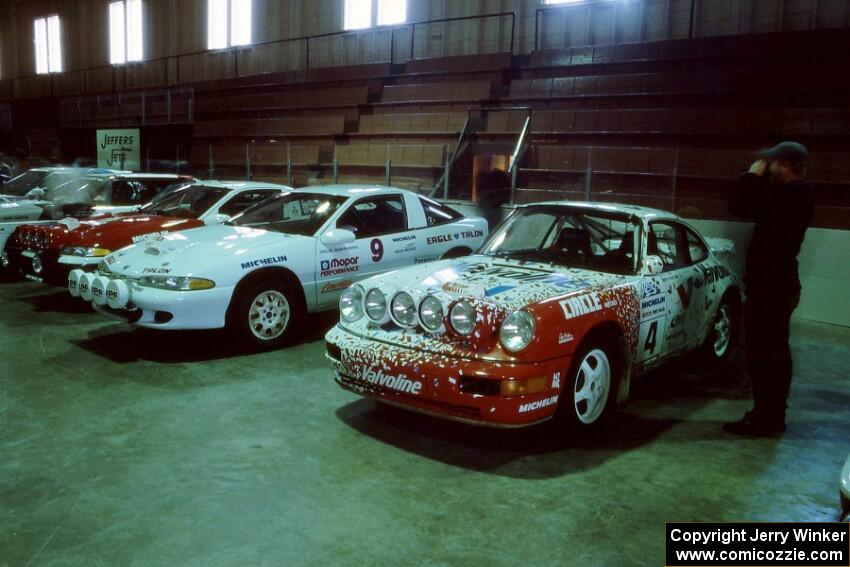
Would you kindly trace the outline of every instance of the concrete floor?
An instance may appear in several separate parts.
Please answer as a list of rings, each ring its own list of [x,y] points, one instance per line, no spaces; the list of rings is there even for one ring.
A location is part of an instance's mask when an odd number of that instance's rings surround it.
[[[788,433],[780,440],[743,440],[721,432],[721,422],[738,417],[748,407],[739,372],[710,377],[690,373],[686,363],[660,370],[635,387],[633,403],[607,428],[590,439],[559,438],[552,430],[505,432],[472,428],[396,411],[387,412],[334,386],[323,359],[322,335],[336,315],[309,318],[313,336],[294,348],[250,357],[233,351],[219,333],[163,334],[135,331],[92,313],[64,293],[30,283],[4,283],[0,291],[0,566],[51,565],[290,565],[297,564],[564,565],[658,565],[662,563],[664,521],[836,520],[839,470],[850,449],[850,329],[797,321],[792,332],[796,371]]]

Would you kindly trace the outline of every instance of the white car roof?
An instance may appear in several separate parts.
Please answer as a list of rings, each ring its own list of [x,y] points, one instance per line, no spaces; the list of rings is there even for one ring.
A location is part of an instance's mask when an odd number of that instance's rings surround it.
[[[119,173],[111,175],[118,177],[129,179],[146,179],[150,178],[161,179],[185,179],[189,181],[193,179],[192,177],[184,174],[168,173],[160,173],[162,174],[154,173]]]
[[[220,188],[231,190],[248,189],[293,189],[291,187],[279,184],[255,181],[235,180],[195,180],[196,184],[209,187]]]
[[[133,174],[133,171],[123,170],[115,170],[106,168],[88,167],[60,166],[50,166],[48,167],[37,167],[28,169],[27,171],[32,171],[49,173],[60,172],[77,172],[83,175],[117,175],[121,174],[126,175]]]
[[[568,201],[548,201],[523,205],[523,207],[538,205],[547,205],[591,209],[606,212],[617,212],[631,214],[648,221],[662,219],[683,221],[677,214],[666,211],[649,207],[628,204],[573,201]]]
[[[332,184],[328,185],[320,185],[305,187],[301,190],[338,196],[353,197],[357,197],[377,193],[397,194],[402,193],[413,193],[407,190],[387,186],[366,184]]]

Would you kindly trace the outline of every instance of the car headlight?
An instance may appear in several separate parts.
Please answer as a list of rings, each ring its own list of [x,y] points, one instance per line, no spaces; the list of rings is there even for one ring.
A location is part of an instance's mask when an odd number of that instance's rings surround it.
[[[138,280],[139,286],[179,291],[202,290],[211,289],[215,287],[215,282],[207,279],[188,277],[184,277],[161,275],[154,275],[150,276],[144,276]]]
[[[475,325],[475,312],[474,308],[470,302],[466,300],[460,300],[451,308],[449,320],[452,327],[457,333],[463,336],[468,336],[473,332]]]
[[[528,346],[532,340],[534,336],[536,324],[534,319],[530,313],[521,310],[512,312],[504,321],[501,326],[499,336],[503,347],[510,352],[519,352]]]
[[[353,323],[362,318],[364,314],[363,307],[363,288],[359,285],[355,285],[348,288],[341,296],[339,306],[341,318],[344,322]]]
[[[366,294],[364,303],[367,316],[373,321],[379,323],[385,321],[387,313],[386,297],[383,292],[376,288],[373,288]]]
[[[111,250],[98,247],[64,247],[61,251],[61,255],[84,257],[103,257],[111,254]]]
[[[416,307],[415,302],[410,293],[403,291],[396,294],[391,301],[390,308],[391,316],[395,323],[400,326],[410,328],[415,327],[416,323]]]
[[[419,308],[419,318],[422,325],[427,331],[434,333],[438,332],[442,329],[445,316],[443,304],[438,298],[432,295],[427,295],[421,302]]]

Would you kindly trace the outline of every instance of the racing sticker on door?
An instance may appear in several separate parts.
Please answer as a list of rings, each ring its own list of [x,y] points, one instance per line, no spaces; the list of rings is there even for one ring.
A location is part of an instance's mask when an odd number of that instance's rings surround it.
[[[384,255],[384,246],[380,238],[375,238],[371,240],[370,246],[371,258],[373,262],[378,263],[383,259]]]
[[[636,357],[637,362],[646,361],[660,354],[666,332],[667,320],[667,295],[663,291],[662,285],[657,279],[647,279],[644,283],[640,302],[641,312],[639,336]]]

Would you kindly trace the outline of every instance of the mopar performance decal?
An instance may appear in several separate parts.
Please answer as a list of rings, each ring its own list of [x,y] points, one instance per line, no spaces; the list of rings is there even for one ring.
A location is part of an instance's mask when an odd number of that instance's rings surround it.
[[[359,257],[355,256],[356,257],[340,258],[336,258],[329,260],[322,260],[320,264],[321,271],[320,274],[321,277],[327,277],[346,273],[350,273],[359,271]]]
[[[249,269],[261,266],[271,265],[281,263],[287,262],[287,256],[278,256],[276,257],[272,257],[245,262],[241,264],[241,269]]]
[[[172,269],[168,268],[144,268],[141,273],[148,274],[168,274],[172,272]]]
[[[379,369],[375,370],[364,366],[359,376],[359,380],[375,385],[419,396],[422,386],[421,382],[408,379],[405,375],[394,376],[385,374]]]

